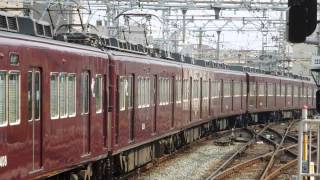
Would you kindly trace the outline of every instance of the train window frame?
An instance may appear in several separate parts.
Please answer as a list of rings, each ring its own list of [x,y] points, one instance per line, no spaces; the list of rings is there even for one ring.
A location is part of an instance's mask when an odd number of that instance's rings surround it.
[[[250,81],[249,84],[249,96],[253,97],[257,96],[257,83],[253,81]]]
[[[247,82],[246,81],[242,81],[242,96],[245,97],[247,96]]]
[[[125,111],[126,107],[125,103],[126,101],[126,95],[125,97],[126,89],[126,76],[119,76],[119,111]],[[139,77],[138,80],[139,82]],[[139,99],[138,102],[139,104]],[[139,106],[138,107],[139,109]]]
[[[201,91],[202,95],[202,99],[204,100],[208,100],[209,98],[209,80],[202,80],[202,89],[201,87],[202,93]]]
[[[67,103],[67,113],[68,117],[76,117],[77,109],[77,74],[75,73],[68,73],[67,76],[67,96],[68,96],[67,100],[68,98]],[[69,77],[71,77],[74,76],[74,90],[73,92],[75,96],[74,99],[74,112],[71,114],[69,110],[69,86],[70,80],[69,82]]]
[[[143,86],[142,88],[143,81],[144,81],[142,76],[139,76],[138,79],[138,108],[143,108]]]
[[[295,85],[293,87],[293,97],[297,98],[298,96],[299,98],[299,86]]]
[[[266,95],[266,83],[262,82],[264,83],[258,83],[258,96],[260,96],[261,97]]]
[[[66,72],[60,72],[59,75],[59,96],[58,94],[59,98],[59,119],[63,119],[68,118],[68,95],[67,80],[68,82],[67,77],[68,77]],[[65,87],[64,88],[64,102],[63,100],[65,108],[63,109],[65,109],[65,113],[63,114],[61,114],[61,103],[62,105],[61,98],[60,100],[62,94],[61,93],[61,86],[62,84],[61,79],[64,75],[65,78],[64,83],[63,83]]]
[[[181,101],[185,102],[188,102],[189,98],[188,99],[189,89],[189,79],[184,79],[183,82],[182,87],[183,85],[183,95],[182,99],[184,99]]]
[[[232,96],[232,92],[230,91],[232,91],[231,82],[230,80],[224,80],[223,83],[223,96],[224,98],[228,98]]]
[[[193,79],[192,88],[193,92],[192,90],[192,100],[195,101],[199,100],[200,98],[200,92],[199,94],[200,88],[200,79]]]
[[[286,84],[282,83],[281,82],[281,86],[280,93],[281,97],[285,97],[286,95]]]
[[[144,95],[145,102],[144,107],[150,107],[150,103],[151,101],[150,102],[151,97],[150,99],[151,94],[150,92],[151,90],[150,77],[145,77],[145,97]]]
[[[31,114],[33,113],[29,111],[31,110],[32,111],[33,110],[28,108],[32,107],[32,101],[33,101],[32,96],[32,88],[30,93],[29,91],[29,87],[32,87],[32,76],[33,71],[28,71],[27,74],[27,82],[28,86],[27,91],[27,97],[28,111],[27,109],[28,113],[28,122],[31,122],[34,117],[31,116],[34,116]],[[31,82],[30,82],[31,84],[29,84],[29,76],[31,72]],[[30,95],[30,100],[29,98]],[[31,99],[31,103],[30,101]],[[31,104],[29,104],[30,102]]]
[[[182,102],[182,82],[181,77],[176,77],[175,80],[175,86],[176,100],[176,104],[181,104]]]
[[[201,78],[196,79],[195,77],[192,81],[192,109],[196,110],[197,112],[200,108],[200,95],[201,87],[200,89],[201,83]]]
[[[313,95],[312,88],[312,87],[308,87],[308,98],[312,98],[312,93]]]
[[[20,64],[20,56],[18,52],[9,52],[9,62],[11,66],[19,66]],[[16,60],[18,61],[14,62],[12,60],[14,57],[18,59]]]
[[[41,72],[40,70],[36,70],[35,73],[35,74],[39,74],[39,93],[40,91],[39,98],[39,118],[34,117],[35,122],[36,121],[40,121],[41,117],[41,111],[42,107],[41,106],[42,96],[41,92],[42,94],[42,81]],[[36,100],[35,101],[36,103]]]
[[[127,95],[128,99],[128,109],[132,109],[133,107],[133,89],[134,85],[133,87],[134,80],[134,76],[132,75],[128,75],[130,76],[127,76],[128,87],[127,89],[128,97]]]
[[[275,90],[275,88],[274,83],[267,83],[267,96],[270,97],[274,96]]]
[[[303,93],[304,91],[303,95],[304,93],[303,97],[306,98],[307,98],[307,86],[304,86],[303,91],[304,89]]]
[[[59,119],[60,112],[59,99],[57,101],[57,110],[56,114],[57,112],[56,116],[52,116],[52,112],[51,109],[52,105],[52,101],[51,96],[52,98],[52,94],[51,87],[52,89],[51,82],[52,80],[51,79],[53,75],[56,75],[57,77],[56,82],[57,80],[56,84],[58,85],[54,88],[57,88],[57,96],[59,96],[59,92],[60,88],[59,87],[60,85],[59,72],[50,72],[50,116],[51,120],[55,120]],[[57,98],[59,97],[54,97]]]
[[[287,84],[286,89],[286,97],[292,97],[292,85],[291,84]],[[289,92],[289,90],[290,90],[290,91]]]
[[[184,110],[188,110],[189,106],[189,105],[188,101],[189,103],[190,93],[189,95],[190,91],[189,86],[190,86],[189,79],[191,78],[185,78],[184,80],[183,78],[182,84],[183,88],[182,86],[183,90],[182,94],[182,109]]]
[[[241,97],[241,81],[233,81],[233,86],[232,90],[233,88],[233,94],[232,92],[233,96],[234,97]]]
[[[275,85],[276,91],[276,95],[277,97],[281,97],[281,84],[280,83],[276,83]]]
[[[81,101],[81,115],[88,115],[90,111],[90,88],[91,90],[90,86],[91,82],[90,81],[90,72],[88,71],[82,71],[80,77],[81,75],[80,81],[81,79],[81,96],[82,94]],[[87,96],[86,100],[87,98],[87,104],[86,102],[87,108],[86,107],[84,103],[85,103],[84,100],[85,99],[84,96],[84,90],[83,92],[84,88],[84,76],[87,76],[88,77],[86,83],[87,81]]]
[[[160,87],[159,88],[160,92],[159,93],[160,98],[159,105],[161,106],[170,104],[169,103],[170,99],[169,95],[170,97],[169,93],[170,95],[169,88],[170,88],[169,79],[168,77],[160,77],[159,80],[160,84],[159,82]]]
[[[6,109],[7,113],[6,117],[8,122],[10,126],[19,125],[21,122],[21,75],[20,71],[12,70],[7,72],[7,107]],[[9,95],[10,97],[9,88],[9,76],[13,74],[17,74],[18,76],[18,107],[16,107],[18,111],[17,116],[19,117],[14,121],[16,122],[10,122],[9,111]]]
[[[103,75],[101,74],[96,74],[95,79],[95,102],[96,114],[99,114],[103,112],[103,86],[104,88],[103,80],[104,82]],[[100,96],[99,109],[97,107],[98,103],[97,105],[98,98],[96,97]],[[100,87],[98,87],[99,91],[97,93],[97,87],[100,83]]]
[[[4,92],[3,90],[4,96],[3,95],[4,99],[4,113],[3,111],[4,116],[4,120],[3,122],[5,123],[0,124],[0,127],[4,127],[8,126],[8,121],[6,113],[6,109],[7,97],[7,71],[0,71],[0,75],[2,72],[4,75]]]

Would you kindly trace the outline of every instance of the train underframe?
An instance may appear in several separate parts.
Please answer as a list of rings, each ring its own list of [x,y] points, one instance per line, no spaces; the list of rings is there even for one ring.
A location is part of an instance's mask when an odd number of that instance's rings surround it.
[[[208,136],[212,133],[233,128],[239,128],[257,124],[267,124],[273,122],[282,121],[292,119],[299,119],[301,116],[301,110],[282,110],[284,111],[268,112],[250,113],[217,119],[214,119],[202,124],[181,131],[177,133],[152,142],[120,153],[115,155],[109,154],[108,157],[100,160],[83,165],[69,171],[61,173],[49,179],[56,179],[87,180],[96,179],[100,180],[105,179],[117,179],[123,177],[130,176],[131,173],[136,172],[142,169],[147,165],[155,163],[160,158],[171,154],[182,148],[187,146],[200,139]],[[315,111],[313,110],[309,110],[309,115],[313,115]]]

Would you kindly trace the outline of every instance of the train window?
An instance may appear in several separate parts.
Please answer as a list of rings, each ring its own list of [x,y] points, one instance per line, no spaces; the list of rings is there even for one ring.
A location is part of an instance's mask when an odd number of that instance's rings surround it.
[[[10,72],[8,75],[8,115],[9,123],[12,124],[19,124],[20,118],[20,74],[17,72]]]
[[[41,72],[37,71],[36,70],[34,80],[35,86],[34,84],[35,92],[35,102],[34,115],[35,120],[39,120],[40,118],[41,102],[40,98],[41,96],[41,80],[40,73]]]
[[[103,96],[103,77],[100,75],[96,75],[95,86],[96,103],[96,113],[100,113],[102,112]]]
[[[304,88],[303,97],[307,97],[307,87]]]
[[[193,80],[193,89],[192,87],[193,92],[192,90],[193,94],[192,92],[193,95],[193,97],[192,95],[193,99],[199,99],[199,80]]]
[[[67,80],[66,82],[66,75],[65,73],[61,73],[59,79],[59,106],[60,118],[66,118],[67,116],[67,103],[66,99],[67,95],[66,84]]]
[[[162,105],[163,99],[163,79],[161,78],[159,78],[159,87],[158,85],[159,93],[159,104]]]
[[[190,94],[189,89],[190,84],[188,79],[184,79],[183,82],[183,110],[188,110],[189,106],[188,99],[189,101],[189,92]]]
[[[189,80],[188,79],[184,79],[183,82],[183,101],[186,102],[188,101],[189,97]]]
[[[281,96],[281,91],[280,84],[276,84],[276,96]]]
[[[145,77],[144,80],[144,93],[143,98],[144,96],[143,106],[145,107],[149,107],[150,105],[150,79],[149,77]]]
[[[281,96],[285,96],[286,89],[286,85],[285,84],[281,84]]]
[[[28,120],[32,120],[32,103],[33,99],[31,98],[33,98],[32,91],[32,77],[33,79],[32,75],[33,75],[32,71],[29,71],[28,74],[28,93],[27,91],[28,95]]]
[[[209,90],[209,82],[207,81],[203,81],[202,90],[202,96],[204,100],[207,100],[209,96],[209,92],[208,94]]]
[[[259,83],[258,86],[258,93],[259,91],[258,95],[261,96],[265,96],[265,83]]]
[[[299,87],[298,86],[294,86],[294,91],[293,89],[294,93],[293,91],[294,97],[298,97],[299,95]]]
[[[148,77],[139,77],[138,80],[138,108],[150,107],[150,93],[151,89],[150,78]],[[164,83],[160,81],[160,85],[162,83]],[[126,94],[128,95],[128,93],[126,90]]]
[[[128,108],[132,108],[133,106],[133,98],[132,100],[133,96],[132,97],[133,93],[133,76],[130,76],[126,79],[128,79],[127,94],[128,100]]]
[[[224,81],[223,84],[223,89],[224,97],[230,97],[231,95],[231,82],[229,81]]]
[[[0,126],[6,125],[7,124],[6,115],[6,73],[4,72],[0,72]]]
[[[89,113],[89,97],[90,93],[89,86],[90,82],[89,73],[87,72],[83,72],[81,75],[81,81],[82,103],[82,113],[85,114]]]
[[[241,96],[241,82],[237,81],[234,82],[233,95],[236,97]]]
[[[254,82],[250,82],[249,90],[250,92],[250,96],[256,96],[257,94],[256,90],[257,92],[256,88],[257,90],[257,84]]]
[[[169,104],[170,100],[170,94],[171,84],[169,78],[166,78],[165,82],[165,86],[166,88],[164,92],[165,92],[165,104]]]
[[[51,73],[50,82],[50,109],[51,119],[57,119],[59,116],[59,104],[58,100],[59,95],[59,91],[58,87],[59,83],[59,74],[57,73]]]
[[[287,95],[286,93],[287,97],[291,97],[292,95],[292,86],[291,85],[287,85]]]
[[[126,90],[127,81],[125,77],[120,77],[119,86],[119,107],[120,111],[121,111],[125,110],[125,106]],[[139,93],[141,92],[139,91],[138,91]],[[138,81],[140,80],[139,78]],[[140,100],[139,103],[140,105]]]
[[[76,75],[74,74],[69,74],[68,77],[68,84],[67,82],[68,86],[67,88],[68,90],[68,113],[69,117],[75,116],[76,114]]]
[[[159,87],[160,91],[160,105],[165,105],[169,104],[170,100],[170,89],[171,87],[169,78],[160,78],[160,89]]]
[[[142,108],[143,100],[143,91],[142,93],[143,90],[143,86],[142,88],[143,84],[143,80],[142,77],[139,77],[138,80],[138,108]]]
[[[242,92],[243,96],[247,96],[247,84],[244,80],[242,83]]]
[[[211,98],[219,98],[221,89],[221,85],[219,84],[221,84],[219,80],[214,80],[213,82],[212,80],[211,87]]]
[[[272,83],[268,83],[267,92],[268,90],[268,96],[273,96],[275,91],[274,88],[274,84]]]
[[[192,85],[193,85],[192,92],[193,103],[192,104],[194,110],[198,110],[200,106],[200,100],[199,102],[200,94],[200,85],[199,80],[194,79]]]
[[[145,95],[145,80],[142,76],[140,79],[140,92],[141,90],[140,94],[140,98],[139,96],[140,102],[140,106],[138,107],[144,107],[146,93]]]
[[[181,103],[182,97],[182,93],[181,95],[182,91],[182,82],[180,78],[177,78],[176,81],[176,88],[175,86],[176,92],[176,102],[177,104]]]
[[[308,88],[308,97],[311,98],[312,96],[312,88]]]

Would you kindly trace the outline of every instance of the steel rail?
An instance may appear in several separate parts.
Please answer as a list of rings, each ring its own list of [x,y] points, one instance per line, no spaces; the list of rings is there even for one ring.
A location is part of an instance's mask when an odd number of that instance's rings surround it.
[[[264,180],[271,180],[278,176],[284,171],[297,164],[298,160],[297,158],[295,159],[294,159],[290,161],[278,168],[267,176],[267,177],[264,178]],[[313,153],[312,154],[316,153],[317,151],[315,150],[311,152]]]
[[[231,174],[237,170],[251,165],[256,163],[274,154],[274,151],[259,156],[251,159],[245,162],[232,167],[221,172],[221,170],[225,169],[225,167],[231,163],[234,158],[238,155],[240,151],[243,152],[249,144],[251,144],[257,140],[253,139],[245,145],[235,153],[220,167],[210,175],[207,179],[213,179],[225,177]],[[270,125],[266,126],[265,126],[263,130],[262,130],[258,133],[253,132],[255,135],[255,137],[259,136],[261,138],[265,141],[266,141],[272,144],[279,152],[281,151],[285,151],[291,154],[292,156],[297,157],[297,154],[289,150],[290,149],[297,146],[298,141],[295,139],[296,140],[296,144],[287,147],[283,147],[283,143],[286,136],[284,136],[275,130],[271,128],[270,129]],[[267,129],[275,133],[281,137],[282,137],[282,143],[278,144],[278,143],[263,136],[262,133]],[[289,126],[288,128],[287,126],[286,133],[289,130],[295,121],[292,121]],[[292,139],[294,138],[290,137],[288,137]]]
[[[261,176],[260,175],[260,180],[263,180],[267,175],[272,166],[273,166],[275,157],[279,152],[280,148],[282,147],[286,137],[289,131],[289,130],[292,126],[294,122],[293,120],[286,129],[286,131],[284,135],[283,134],[282,139],[279,145],[273,153],[270,159]]]
[[[220,171],[224,170],[237,156],[243,152],[251,145],[255,142],[256,142],[256,139],[254,135],[253,138],[243,146],[237,151],[229,158],[216,170],[208,177],[205,179],[208,180],[213,179],[216,175],[220,173]],[[266,126],[257,134],[260,134],[264,132],[270,125],[270,124]]]
[[[252,165],[260,161],[262,161],[271,156],[272,156],[273,152],[269,152],[264,154],[246,161],[242,163],[236,165],[230,168],[229,168],[222,172],[214,176],[212,176],[209,178],[206,179],[221,179],[226,177],[236,172],[238,172],[239,169],[242,169]],[[295,144],[288,147],[284,148],[282,148],[278,152],[285,151],[288,149],[293,148],[299,145],[297,144]]]

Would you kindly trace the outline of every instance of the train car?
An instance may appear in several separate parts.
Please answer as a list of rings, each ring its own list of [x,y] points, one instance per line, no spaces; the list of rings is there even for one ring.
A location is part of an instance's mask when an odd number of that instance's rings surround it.
[[[220,96],[221,100],[221,106],[215,111],[215,117],[218,117],[231,116],[245,112],[245,108],[246,106],[243,102],[244,98],[242,94],[244,94],[242,92],[247,90],[243,87],[246,87],[246,77],[245,73],[241,72],[226,70],[216,70],[214,74],[215,74],[215,79],[216,81],[221,82],[221,92]]]
[[[1,158],[6,162],[0,169],[0,179],[26,179],[45,176],[49,173],[53,175],[68,166],[79,164],[84,161],[88,161],[106,153],[104,139],[107,135],[103,132],[105,117],[104,105],[105,89],[104,79],[108,73],[108,57],[98,49],[84,46],[74,45],[67,43],[2,32],[0,36],[1,69],[0,76],[0,105],[1,109],[0,146]]]

